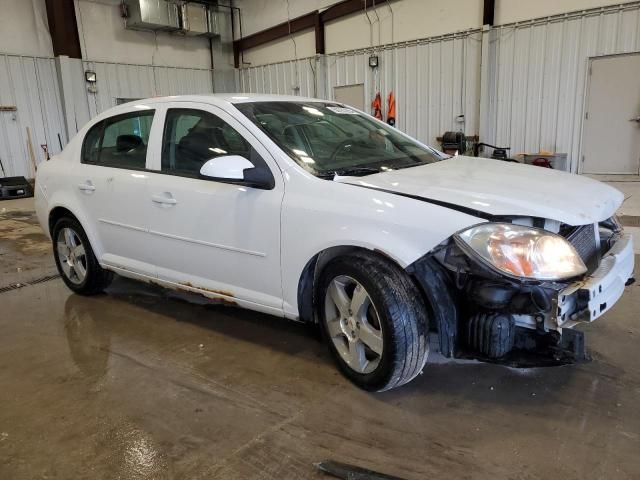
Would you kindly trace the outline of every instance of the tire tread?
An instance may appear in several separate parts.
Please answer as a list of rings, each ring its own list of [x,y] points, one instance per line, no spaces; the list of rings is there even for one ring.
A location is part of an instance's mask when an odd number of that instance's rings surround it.
[[[113,278],[113,272],[103,269],[96,258],[87,236],[81,225],[76,218],[69,216],[64,216],[57,220],[52,230],[51,236],[54,250],[54,256],[57,268],[63,280],[68,287],[76,293],[88,296],[95,295],[103,292],[109,285]],[[85,247],[87,262],[87,276],[86,280],[83,284],[79,285],[74,284],[67,279],[60,266],[56,250],[56,240],[58,231],[66,226],[73,228],[79,235]]]
[[[376,391],[386,391],[407,383],[420,374],[426,363],[428,355],[428,320],[427,312],[421,292],[408,274],[394,263],[374,253],[359,251],[344,257],[338,257],[329,262],[325,271],[341,268],[345,262],[366,273],[369,282],[374,284],[377,290],[385,293],[383,303],[386,310],[386,317],[391,326],[392,333],[391,337],[393,358],[387,375],[369,384],[363,385],[347,372],[347,376],[364,388]],[[337,357],[343,371],[347,368]]]

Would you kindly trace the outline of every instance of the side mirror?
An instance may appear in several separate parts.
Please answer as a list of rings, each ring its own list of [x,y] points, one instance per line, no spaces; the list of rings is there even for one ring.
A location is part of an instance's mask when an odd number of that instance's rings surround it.
[[[200,173],[200,177],[220,182],[236,184],[248,186],[254,188],[270,190],[274,188],[275,184],[274,180],[270,172],[263,169],[257,169],[252,162],[239,155],[226,155],[210,159],[201,166]]]

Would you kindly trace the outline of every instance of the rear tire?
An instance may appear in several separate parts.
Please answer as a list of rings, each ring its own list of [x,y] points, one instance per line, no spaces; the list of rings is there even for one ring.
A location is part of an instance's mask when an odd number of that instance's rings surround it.
[[[316,299],[321,327],[333,356],[343,374],[359,387],[369,391],[384,391],[401,386],[416,377],[423,370],[429,351],[427,310],[421,293],[407,273],[389,260],[368,252],[358,252],[331,260],[321,273],[316,291]]]
[[[83,295],[94,295],[102,292],[111,282],[114,274],[100,267],[84,230],[78,221],[72,217],[65,216],[59,219],[55,224],[52,231],[53,252],[58,271],[66,285],[74,292]]]

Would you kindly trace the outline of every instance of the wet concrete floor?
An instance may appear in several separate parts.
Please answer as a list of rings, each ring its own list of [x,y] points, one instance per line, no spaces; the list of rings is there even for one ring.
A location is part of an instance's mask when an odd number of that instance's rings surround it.
[[[0,293],[0,479],[215,479],[289,479],[324,478],[312,465],[324,459],[334,459],[410,479],[439,478],[476,479],[640,479],[640,286],[629,286],[621,302],[600,321],[585,327],[592,363],[550,368],[516,369],[480,363],[431,363],[412,384],[385,394],[369,394],[356,389],[337,372],[325,348],[305,326],[239,309],[190,303],[175,294],[119,278],[105,295],[89,298],[72,295],[59,278]],[[47,240],[36,230],[30,202],[0,202],[0,288],[13,282],[29,282],[52,273],[53,263]]]

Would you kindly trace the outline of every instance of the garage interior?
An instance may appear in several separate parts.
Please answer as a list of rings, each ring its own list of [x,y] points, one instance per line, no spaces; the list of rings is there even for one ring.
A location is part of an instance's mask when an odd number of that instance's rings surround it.
[[[446,475],[452,478],[495,479],[505,478],[640,479],[640,351],[638,347],[640,299],[638,283],[628,286],[620,302],[600,320],[580,328],[588,338],[589,361],[561,366],[514,366],[444,358],[432,350],[425,370],[412,383],[390,392],[372,394],[359,390],[338,373],[315,328],[267,315],[208,303],[202,299],[117,277],[104,295],[86,298],[72,293],[58,276],[50,242],[37,222],[32,194],[37,167],[59,152],[88,121],[111,107],[132,100],[158,96],[235,92],[297,95],[338,101],[379,116],[410,136],[444,151],[535,164],[601,180],[623,192],[626,200],[618,213],[626,231],[633,233],[637,263],[640,243],[640,1],[595,0],[227,0],[223,1],[143,0],[0,0],[0,406],[0,478],[271,479],[329,478],[316,464],[332,460],[371,471],[360,478],[418,479]]]

